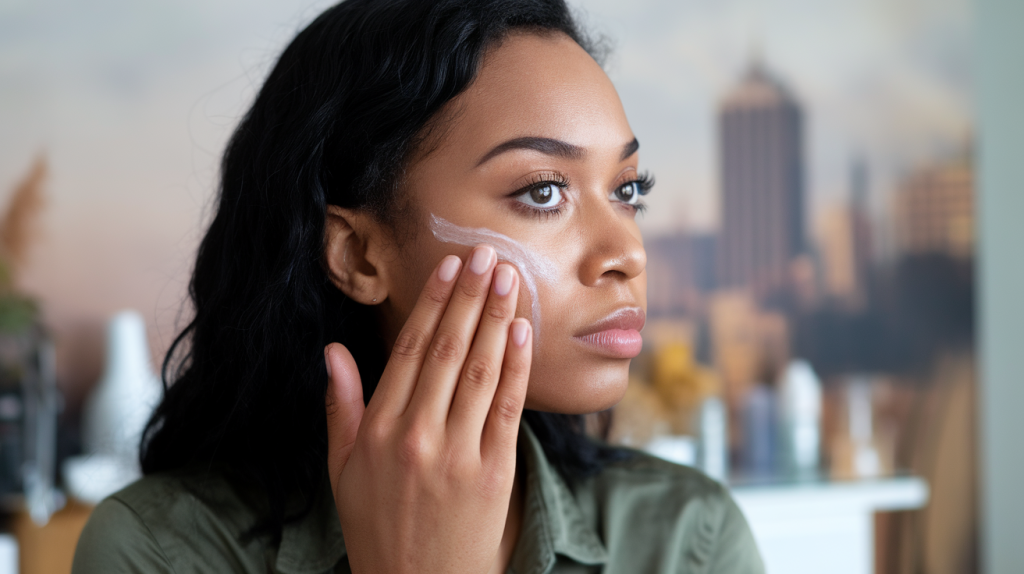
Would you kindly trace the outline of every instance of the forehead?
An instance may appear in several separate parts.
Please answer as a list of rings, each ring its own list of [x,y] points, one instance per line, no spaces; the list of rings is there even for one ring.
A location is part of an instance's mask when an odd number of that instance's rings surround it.
[[[437,150],[446,156],[457,155],[468,161],[476,160],[494,146],[510,139],[527,136],[544,137],[561,140],[597,152],[605,149],[617,154],[632,137],[622,106],[614,87],[600,66],[574,41],[563,34],[515,33],[489,50],[483,59],[479,74],[471,86],[452,103],[454,111],[444,144]]]

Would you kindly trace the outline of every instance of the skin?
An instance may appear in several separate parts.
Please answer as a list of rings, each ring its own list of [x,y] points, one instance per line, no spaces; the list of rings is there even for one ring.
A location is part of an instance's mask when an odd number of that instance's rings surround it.
[[[575,42],[561,34],[519,33],[487,50],[477,80],[442,112],[435,134],[410,161],[401,192],[404,204],[400,233],[360,211],[329,207],[326,255],[332,281],[352,299],[376,307],[393,353],[377,390],[364,411],[356,364],[344,346],[332,343],[325,351],[330,377],[328,393],[329,468],[353,572],[504,572],[515,544],[522,513],[522,490],[516,471],[518,425],[523,407],[560,413],[588,413],[607,409],[621,398],[627,385],[629,360],[581,342],[578,337],[615,311],[646,309],[645,255],[633,207],[615,191],[635,178],[638,160],[633,135],[615,89],[603,71]],[[532,341],[530,298],[514,266],[500,262],[491,246],[468,247],[436,240],[428,226],[432,213],[460,226],[494,230],[555,261],[558,280],[537,284],[541,311],[537,342]],[[531,195],[516,192],[546,179],[567,183],[545,206],[528,205]],[[501,144],[524,137],[547,138],[572,145],[574,154],[557,153],[550,144],[542,149],[500,149]],[[451,264],[459,268],[457,276],[447,279]]]

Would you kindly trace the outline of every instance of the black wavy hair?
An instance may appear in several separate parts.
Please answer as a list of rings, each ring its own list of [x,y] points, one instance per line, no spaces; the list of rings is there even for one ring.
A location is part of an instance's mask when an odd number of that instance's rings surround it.
[[[288,45],[230,140],[224,155],[215,216],[199,247],[189,290],[195,316],[175,339],[162,367],[166,393],[143,434],[140,457],[144,474],[187,468],[218,468],[260,495],[266,529],[279,537],[282,525],[306,515],[325,479],[327,458],[324,345],[336,340],[346,345],[356,359],[368,401],[388,360],[374,309],[350,301],[329,281],[324,260],[326,207],[330,204],[367,211],[382,222],[402,226],[397,204],[404,165],[444,106],[472,84],[485,50],[514,30],[566,34],[596,57],[594,46],[580,32],[563,0],[345,0],[322,13]],[[591,440],[584,433],[582,417],[528,411],[523,415],[542,443],[549,458],[567,480],[598,472],[617,452]]]

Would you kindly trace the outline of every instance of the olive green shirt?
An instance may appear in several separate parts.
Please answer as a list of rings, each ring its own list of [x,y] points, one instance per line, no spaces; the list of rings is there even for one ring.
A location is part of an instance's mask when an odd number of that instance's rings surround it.
[[[507,571],[514,574],[666,573],[763,573],[763,565],[746,521],[724,487],[694,469],[669,463],[642,453],[607,466],[602,472],[569,488],[547,460],[535,436],[524,423],[520,439],[527,465],[523,526]],[[73,574],[228,572],[297,574],[350,573],[341,530],[329,488],[325,487],[310,515],[285,527],[279,545],[260,538],[246,541],[243,535],[257,521],[257,514],[222,478],[179,473],[149,475],[103,501],[93,512],[79,540],[72,570]]]

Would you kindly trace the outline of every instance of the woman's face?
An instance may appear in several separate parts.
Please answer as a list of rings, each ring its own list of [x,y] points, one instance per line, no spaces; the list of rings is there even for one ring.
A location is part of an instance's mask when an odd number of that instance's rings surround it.
[[[457,235],[463,244],[475,242],[465,228],[484,229],[508,237],[507,245],[497,247],[499,258],[515,265],[522,277],[517,315],[534,321],[535,346],[526,407],[551,412],[584,413],[602,410],[616,404],[626,389],[630,359],[639,352],[639,338],[629,330],[641,328],[646,307],[645,249],[635,220],[639,195],[636,143],[616,92],[605,73],[581,47],[563,34],[513,34],[486,54],[476,81],[446,109],[444,126],[409,167],[401,194],[413,221],[400,221],[404,233],[388,258],[387,300],[380,306],[392,342],[411,311],[429,274],[445,254],[467,256],[472,247],[451,241]],[[511,255],[518,243],[519,261]],[[537,302],[528,286],[534,282]]]

